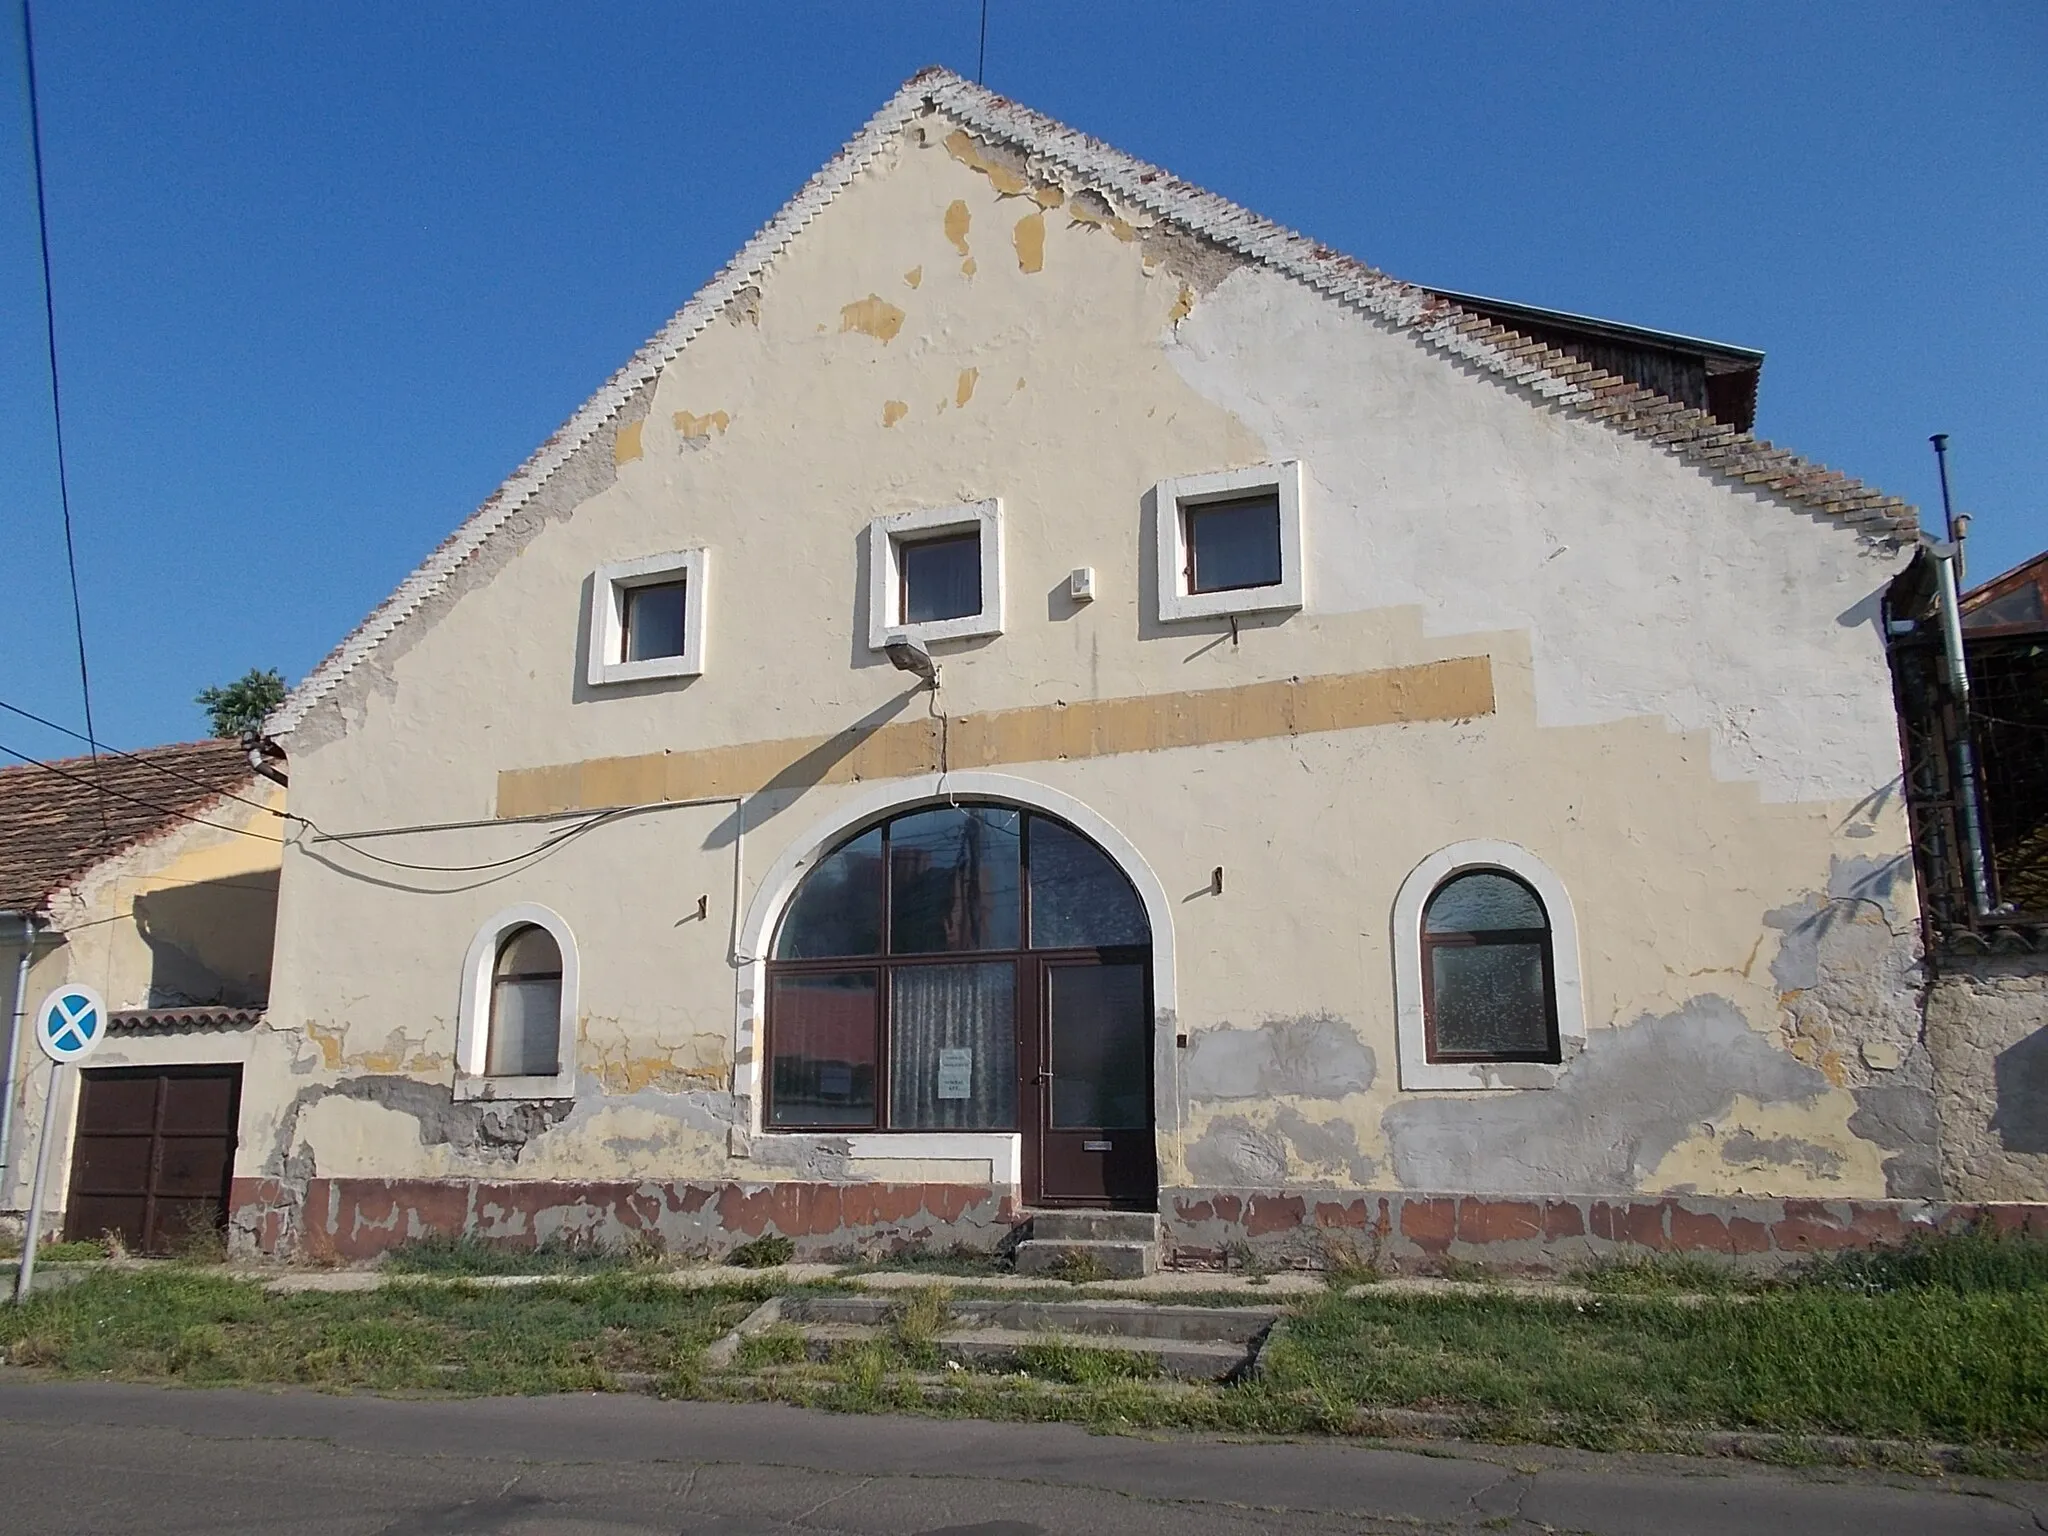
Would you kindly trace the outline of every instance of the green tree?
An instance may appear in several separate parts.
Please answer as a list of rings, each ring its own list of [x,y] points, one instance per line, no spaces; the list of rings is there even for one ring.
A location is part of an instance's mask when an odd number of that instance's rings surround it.
[[[212,735],[218,738],[238,739],[259,729],[264,719],[284,699],[287,689],[281,674],[276,670],[251,669],[244,677],[224,686],[206,688],[196,696],[196,701],[208,714]]]

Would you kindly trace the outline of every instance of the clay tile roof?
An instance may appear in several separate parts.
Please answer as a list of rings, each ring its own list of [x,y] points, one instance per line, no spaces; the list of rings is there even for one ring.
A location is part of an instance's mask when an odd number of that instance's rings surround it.
[[[237,790],[254,778],[240,742],[212,740],[145,749],[129,755],[71,758],[43,766],[25,765],[0,768],[0,912],[39,912],[53,893],[78,880],[102,861],[191,816],[201,816],[223,794]]]
[[[115,1010],[110,1018],[110,1030],[120,1033],[183,1033],[206,1029],[219,1030],[252,1028],[263,1019],[263,1007],[241,1007],[220,1005]]]

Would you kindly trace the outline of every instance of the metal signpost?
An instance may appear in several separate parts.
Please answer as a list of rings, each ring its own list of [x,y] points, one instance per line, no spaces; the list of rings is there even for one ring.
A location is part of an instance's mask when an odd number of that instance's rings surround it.
[[[103,999],[95,989],[81,984],[68,984],[52,990],[38,1007],[35,1026],[36,1043],[52,1062],[28,1202],[26,1225],[15,1291],[16,1303],[26,1300],[30,1292],[41,1223],[43,1192],[61,1075],[66,1064],[77,1064],[93,1053],[106,1035],[108,1014]]]

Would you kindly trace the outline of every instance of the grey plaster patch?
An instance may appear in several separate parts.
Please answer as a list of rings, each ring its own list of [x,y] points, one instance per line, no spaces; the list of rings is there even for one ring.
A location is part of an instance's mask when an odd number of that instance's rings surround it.
[[[1858,1107],[1847,1122],[1854,1134],[1893,1154],[1883,1162],[1888,1198],[1940,1198],[1944,1192],[1939,1159],[1939,1125],[1936,1098],[1932,1088],[1915,1082],[1885,1082],[1852,1090]]]
[[[1377,1162],[1359,1148],[1356,1127],[1344,1120],[1312,1121],[1290,1106],[1283,1106],[1275,1116],[1274,1129],[1288,1140],[1299,1162],[1335,1169],[1340,1184],[1368,1185],[1377,1173]]]
[[[1997,1054],[1993,1062],[1995,1105],[1990,1123],[2004,1152],[2048,1153],[2048,1027],[2033,1032]]]
[[[364,1074],[301,1089],[280,1120],[271,1152],[262,1169],[267,1177],[288,1177],[288,1166],[300,1152],[294,1147],[299,1119],[306,1108],[332,1096],[375,1104],[414,1117],[422,1146],[447,1145],[459,1153],[490,1161],[516,1162],[527,1143],[568,1117],[570,1101],[523,1101],[455,1100],[451,1087],[398,1075]]]
[[[741,1132],[736,1128],[730,1146],[733,1155],[761,1166],[793,1169],[809,1178],[843,1182],[867,1182],[870,1176],[853,1171],[850,1166],[852,1154],[850,1139],[843,1136],[788,1134],[755,1137]]]
[[[1828,1090],[1828,1080],[1749,1027],[1733,1002],[1717,995],[1694,998],[1671,1014],[1644,1017],[1628,1027],[1593,1032],[1580,1056],[1561,1071],[1555,1089],[1467,1098],[1403,1098],[1381,1117],[1396,1176],[1405,1188],[1513,1193],[1620,1193],[1636,1191],[1666,1155],[1702,1122],[1719,1118],[1743,1095],[1761,1103],[1812,1102]]]
[[[1315,1122],[1289,1106],[1282,1106],[1270,1125],[1260,1125],[1243,1116],[1218,1116],[1186,1150],[1189,1172],[1202,1181],[1230,1187],[1353,1187],[1369,1183],[1378,1169],[1375,1161],[1360,1150],[1354,1126],[1340,1120]]]
[[[1187,282],[1198,295],[1206,296],[1235,271],[1248,264],[1247,259],[1174,223],[1161,221],[1140,230],[1138,238],[1141,249],[1147,259]]]
[[[1287,1180],[1287,1146],[1275,1130],[1258,1127],[1242,1116],[1225,1116],[1212,1121],[1202,1135],[1186,1149],[1186,1164],[1195,1182],[1226,1187],[1281,1187]]]
[[[1269,1019],[1252,1028],[1221,1027],[1193,1035],[1184,1080],[1189,1101],[1223,1101],[1294,1096],[1332,1100],[1369,1089],[1376,1075],[1375,1056],[1346,1020],[1325,1012]]]
[[[1760,1138],[1748,1130],[1740,1130],[1721,1144],[1720,1159],[1731,1166],[1759,1166],[1800,1167],[1820,1177],[1832,1177],[1840,1172],[1843,1156],[1833,1149],[1795,1137]]]
[[[1911,874],[1906,855],[1882,859],[1856,857],[1832,859],[1826,892],[1809,894],[1799,902],[1766,912],[1764,924],[1784,934],[1770,968],[1780,992],[1799,992],[1819,986],[1823,980],[1824,950],[1840,947],[1847,927],[1863,917],[1866,927],[1879,927],[1891,939],[1898,918],[1894,889]]]

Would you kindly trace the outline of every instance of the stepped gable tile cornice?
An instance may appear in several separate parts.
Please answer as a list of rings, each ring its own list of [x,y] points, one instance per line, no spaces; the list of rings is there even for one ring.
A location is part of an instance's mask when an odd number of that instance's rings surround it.
[[[1431,350],[1494,375],[1543,401],[1654,444],[1706,473],[1755,486],[1867,536],[1903,542],[1917,536],[1918,518],[1910,504],[1722,424],[1704,412],[1668,399],[1358,261],[939,67],[914,75],[693,298],[297,686],[266,724],[272,734],[284,734],[427,600],[647,383],[723,310],[903,127],[930,109],[1142,211],[1263,264],[1411,335]]]

